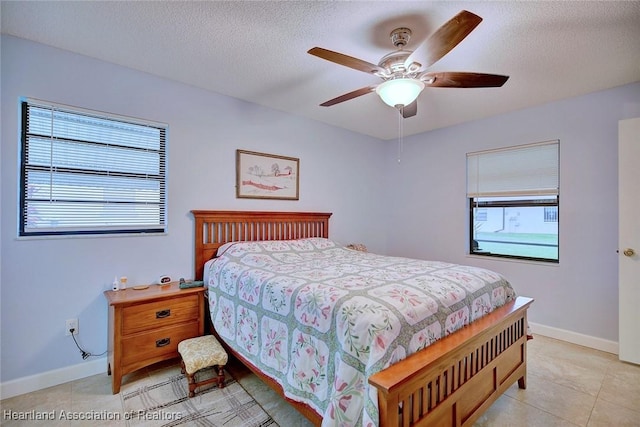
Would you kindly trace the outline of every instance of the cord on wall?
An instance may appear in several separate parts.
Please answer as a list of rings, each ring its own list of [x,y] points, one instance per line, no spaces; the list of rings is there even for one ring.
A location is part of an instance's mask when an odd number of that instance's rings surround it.
[[[81,354],[83,360],[85,360],[89,358],[90,357],[96,357],[104,355],[107,351],[104,352],[100,354],[95,355],[82,349],[78,343],[77,341],[74,333],[75,329],[71,328],[69,331],[75,343]]]

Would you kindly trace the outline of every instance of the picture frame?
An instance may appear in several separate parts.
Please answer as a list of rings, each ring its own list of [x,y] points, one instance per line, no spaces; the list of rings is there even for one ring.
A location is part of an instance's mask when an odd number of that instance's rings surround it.
[[[299,159],[297,158],[237,149],[236,154],[236,198],[295,200],[299,200]]]

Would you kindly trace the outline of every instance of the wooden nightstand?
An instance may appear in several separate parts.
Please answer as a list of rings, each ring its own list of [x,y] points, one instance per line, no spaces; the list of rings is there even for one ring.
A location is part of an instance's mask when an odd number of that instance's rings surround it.
[[[180,357],[177,348],[179,342],[188,338],[204,335],[204,287],[180,289],[177,282],[167,285],[152,285],[142,290],[130,289],[104,292],[109,304],[108,359],[108,374],[112,376],[112,390],[114,394],[119,393],[123,375],[160,361]]]

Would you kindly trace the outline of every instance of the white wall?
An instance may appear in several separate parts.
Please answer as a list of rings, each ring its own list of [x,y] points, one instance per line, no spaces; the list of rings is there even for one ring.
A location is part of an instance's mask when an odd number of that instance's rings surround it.
[[[121,67],[27,41],[3,35],[1,49],[2,108],[1,193],[2,216],[1,229],[1,382],[84,363],[71,338],[64,335],[65,319],[79,317],[79,341],[85,349],[96,354],[107,350],[107,307],[103,292],[116,275],[127,275],[131,284],[150,282],[161,274],[189,278],[193,271],[193,223],[189,213],[190,209],[286,210],[334,212],[330,224],[332,237],[344,243],[365,241],[373,250],[384,251],[384,235],[373,232],[383,229],[381,210],[384,205],[380,197],[384,152],[383,141],[353,133]],[[19,140],[19,100],[22,96],[168,123],[168,212],[169,230],[167,235],[150,237],[70,238],[17,240]],[[300,201],[235,199],[235,149],[245,149],[300,158]]]
[[[406,138],[400,164],[390,170],[388,194],[388,205],[396,207],[389,215],[387,221],[396,232],[388,237],[388,253],[423,258],[432,258],[490,268],[507,275],[519,294],[532,297],[536,300],[529,312],[530,322],[616,342],[618,338],[617,232],[618,220],[617,191],[617,132],[619,120],[640,116],[640,82],[613,89],[565,100]],[[560,139],[559,265],[498,260],[467,256],[468,226],[466,203],[466,152],[551,140]],[[397,149],[390,143],[387,157],[396,157]]]

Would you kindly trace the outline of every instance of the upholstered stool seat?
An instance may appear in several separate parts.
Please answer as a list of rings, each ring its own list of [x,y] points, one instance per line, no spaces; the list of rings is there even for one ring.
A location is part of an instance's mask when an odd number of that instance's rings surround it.
[[[224,349],[213,335],[207,335],[199,337],[193,338],[181,341],[178,345],[178,350],[182,359],[181,363],[183,372],[187,376],[189,387],[189,397],[194,397],[196,388],[208,384],[217,382],[219,388],[224,387],[224,367],[228,360],[228,356]],[[200,382],[196,382],[195,375],[198,371],[209,367],[213,367],[217,368],[217,375],[209,379]]]

